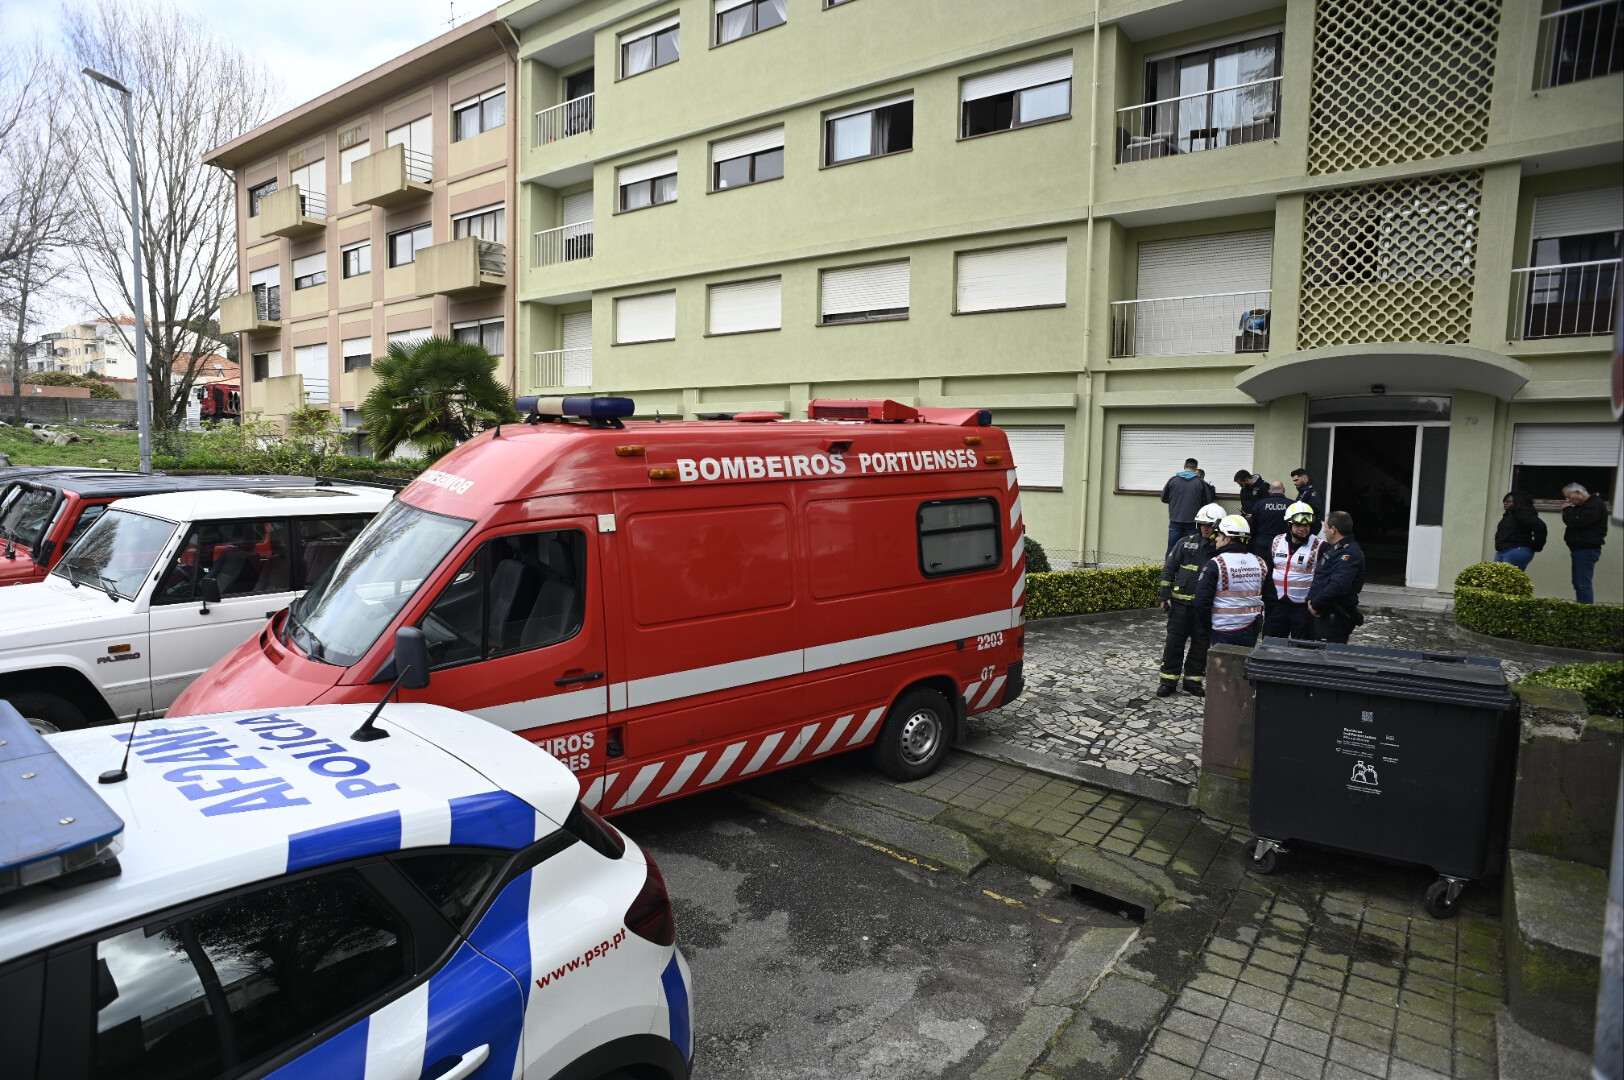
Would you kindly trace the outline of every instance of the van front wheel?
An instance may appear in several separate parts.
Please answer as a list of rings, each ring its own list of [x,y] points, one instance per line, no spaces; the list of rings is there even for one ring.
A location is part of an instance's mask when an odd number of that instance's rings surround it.
[[[940,692],[921,687],[904,693],[890,710],[873,750],[875,764],[879,771],[895,780],[906,781],[919,779],[934,772],[950,749],[953,713],[949,703]]]

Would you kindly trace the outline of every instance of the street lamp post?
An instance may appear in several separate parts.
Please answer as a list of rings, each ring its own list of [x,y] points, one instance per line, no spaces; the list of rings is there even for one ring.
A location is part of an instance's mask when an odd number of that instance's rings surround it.
[[[135,354],[137,365],[137,394],[140,470],[143,474],[151,474],[151,421],[149,377],[145,337],[142,266],[140,205],[135,131],[132,93],[123,83],[107,75],[88,67],[81,69],[84,75],[122,95],[124,109],[130,170],[130,200],[132,223],[132,251],[135,334]]]

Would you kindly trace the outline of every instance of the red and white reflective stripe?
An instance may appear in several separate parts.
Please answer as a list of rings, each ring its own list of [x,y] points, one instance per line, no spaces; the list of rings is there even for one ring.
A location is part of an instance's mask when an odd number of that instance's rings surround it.
[[[1006,675],[999,675],[992,680],[985,693],[976,707],[977,712],[987,708],[1002,688],[1007,679]]]
[[[1014,568],[1024,554],[1025,542],[1024,531],[1016,540],[1011,548],[1010,567]]]
[[[1024,593],[1026,584],[1026,576],[1023,569],[1011,591],[1011,602],[1012,606],[1019,604]]]
[[[1017,494],[1010,507],[1009,516],[1009,524],[1012,529],[1021,519],[1022,513],[1020,496]]]
[[[1006,471],[1006,489],[1013,489],[1016,483],[1017,477],[1017,471],[1012,468]]]

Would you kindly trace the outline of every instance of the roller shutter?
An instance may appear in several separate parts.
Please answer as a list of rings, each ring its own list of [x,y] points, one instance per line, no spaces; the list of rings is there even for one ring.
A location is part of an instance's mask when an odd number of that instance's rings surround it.
[[[1066,298],[1066,240],[960,253],[957,260],[956,309],[960,313],[1065,304]]]
[[[1040,488],[1060,489],[1063,485],[1065,442],[1065,429],[1060,427],[1005,428],[1017,474],[1017,481],[1023,489]]]
[[[1168,479],[1182,469],[1184,460],[1194,457],[1199,461],[1208,481],[1220,494],[1239,495],[1233,477],[1241,469],[1252,470],[1254,431],[1251,427],[1220,428],[1159,426],[1123,426],[1119,431],[1119,444],[1117,490],[1160,493]]]
[[[657,293],[622,298],[616,301],[616,343],[621,344],[675,339],[675,291]]]
[[[709,290],[709,331],[712,335],[781,329],[781,278],[768,279],[711,286]]]

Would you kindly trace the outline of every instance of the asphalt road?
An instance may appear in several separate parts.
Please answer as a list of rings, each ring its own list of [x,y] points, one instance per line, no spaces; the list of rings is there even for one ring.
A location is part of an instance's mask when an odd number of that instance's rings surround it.
[[[1050,883],[990,863],[968,881],[949,871],[933,871],[798,819],[772,814],[736,792],[721,791],[615,819],[617,824],[654,854],[674,898],[679,940],[695,975],[696,1080],[761,1080],[967,1078],[1008,1036],[1063,947],[1090,926],[1127,926],[1126,919],[1081,904]]]

